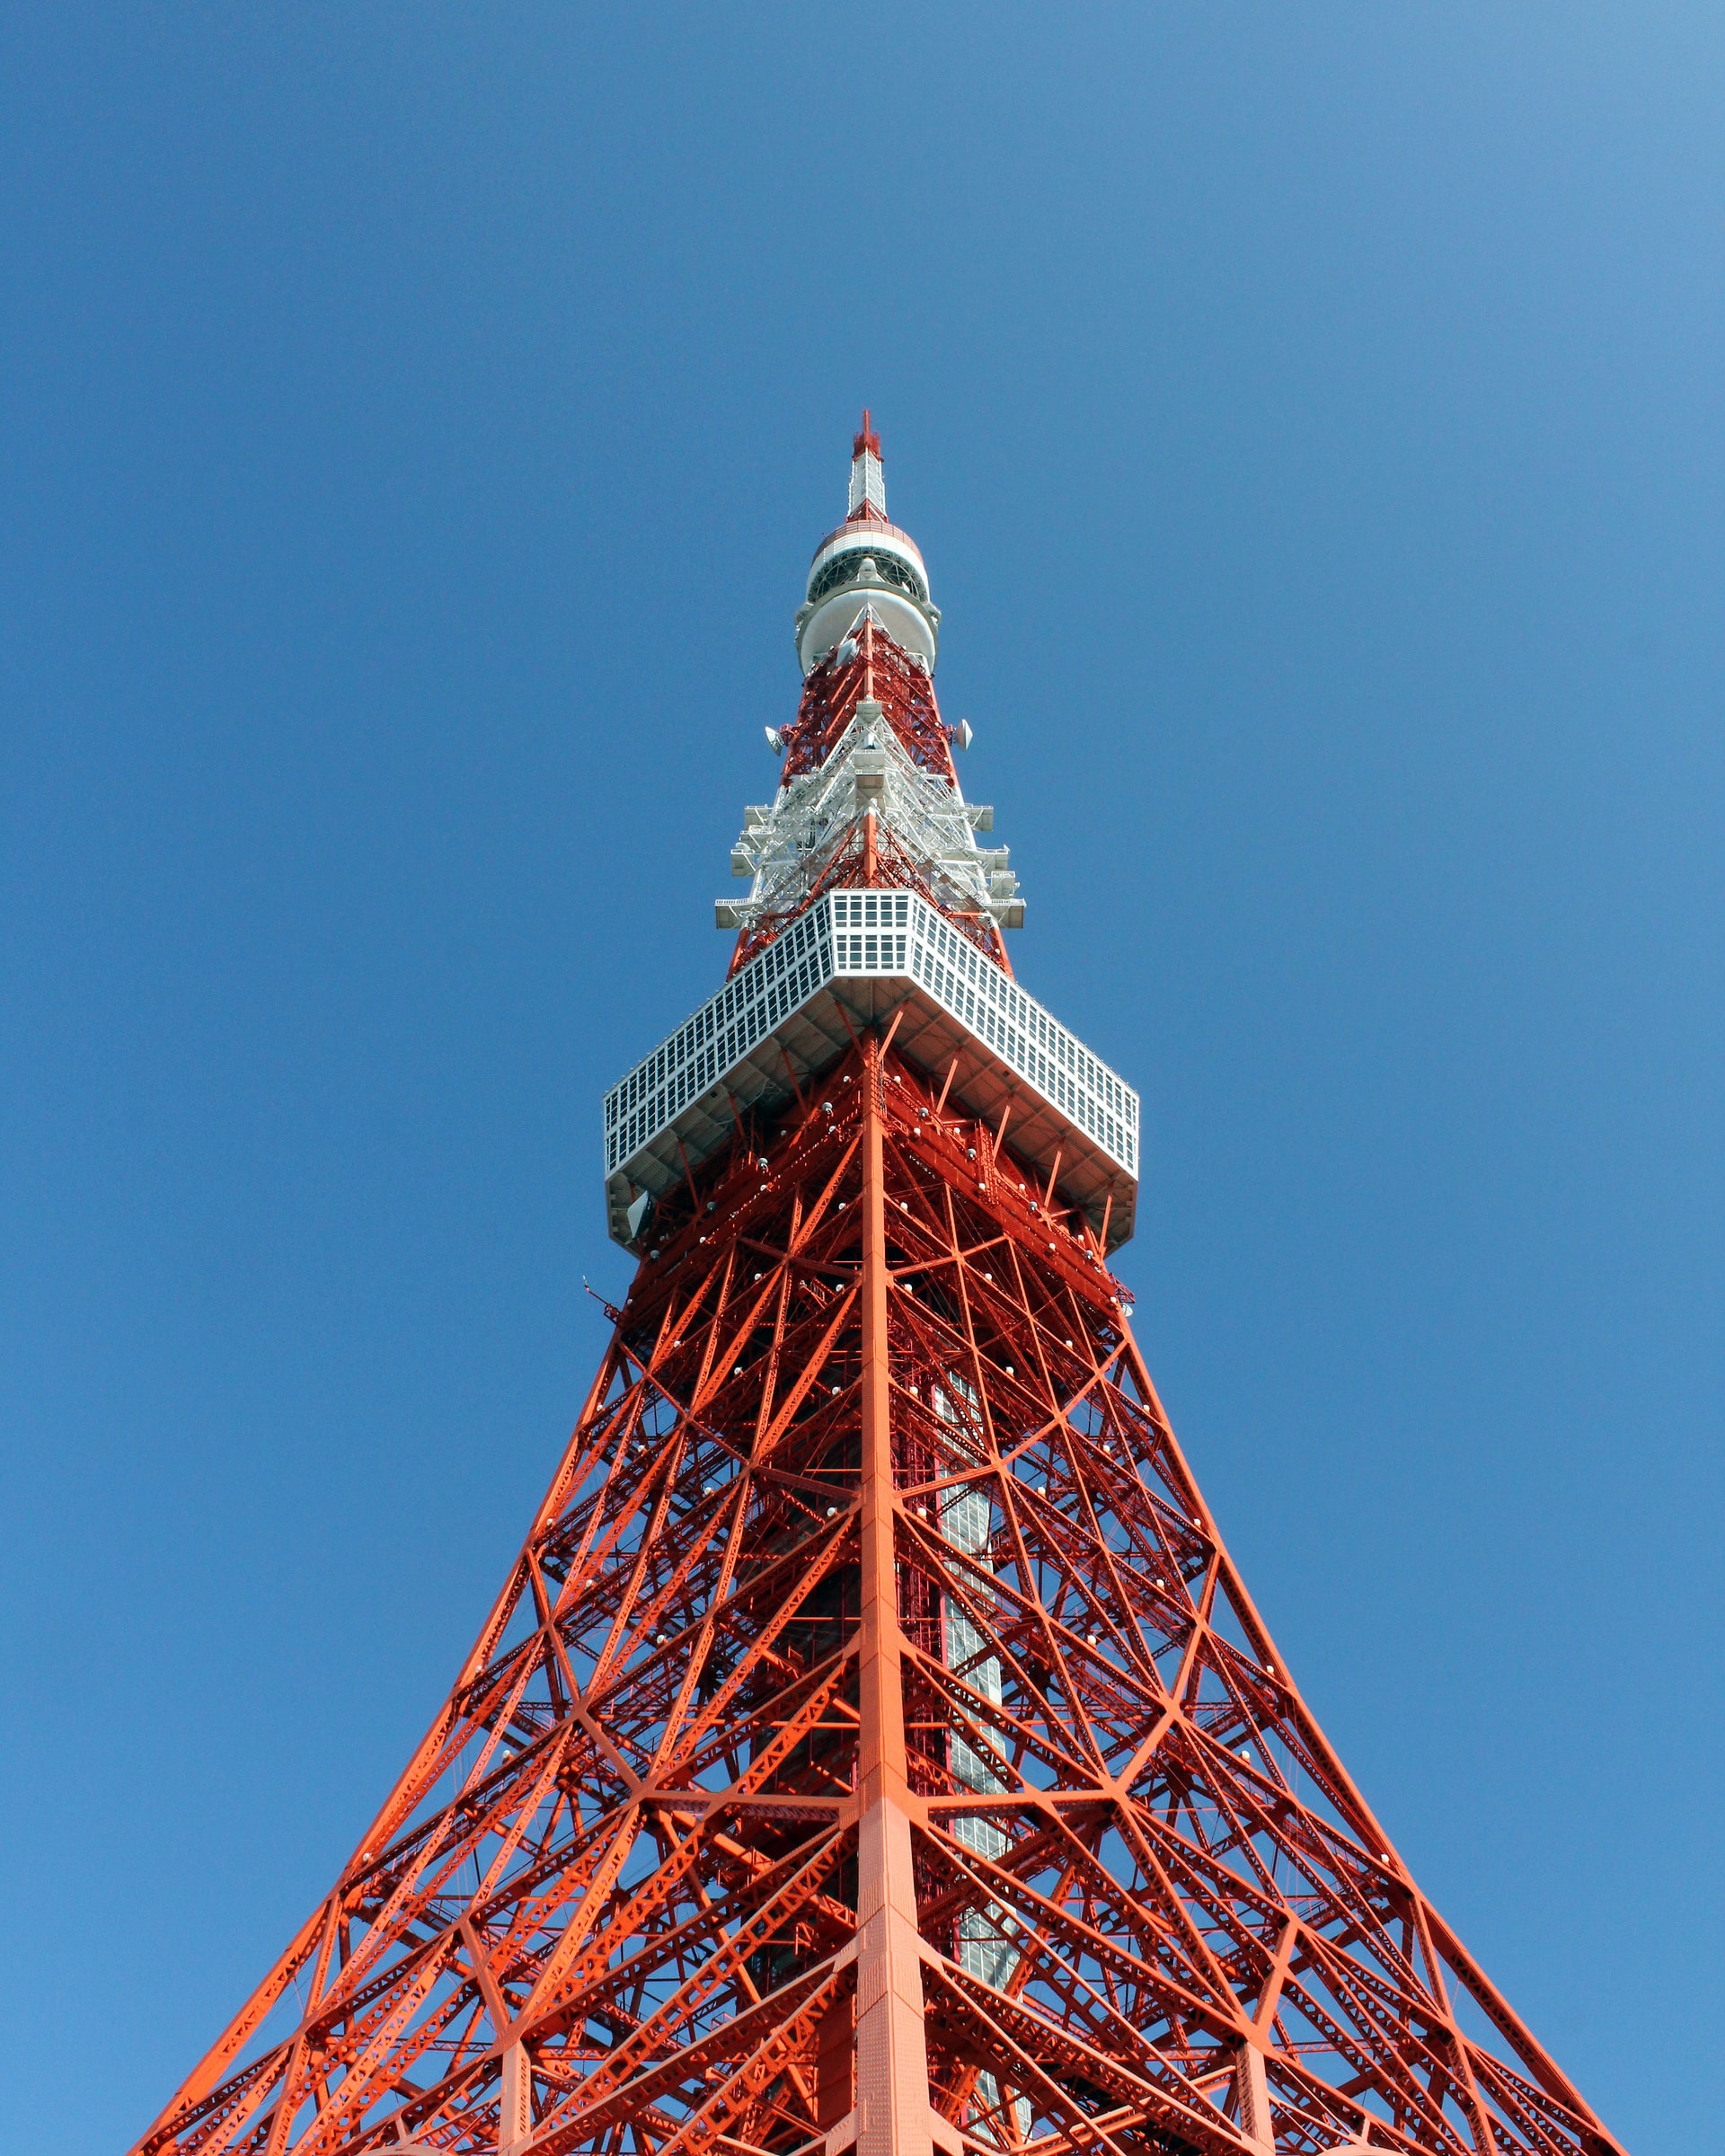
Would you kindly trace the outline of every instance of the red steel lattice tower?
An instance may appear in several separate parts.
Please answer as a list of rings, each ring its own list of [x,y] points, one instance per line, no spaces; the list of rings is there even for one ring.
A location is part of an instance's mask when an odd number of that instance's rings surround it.
[[[940,623],[919,550],[887,519],[879,443],[864,414],[845,522],[817,549],[796,625],[805,683],[772,804],[749,810],[731,862],[749,893],[717,909],[739,938],[724,986],[606,1097],[603,1155],[611,1228],[640,1264],[579,1423],[519,1554],[448,1699],[349,1862],[254,1994],[137,2145],[141,2152],[429,2151],[623,2156],[1265,2156],[1339,2149],[1603,2156],[1618,2147],[1418,1886],[1308,1711],[1227,1555],[1136,1348],[1110,1254],[1131,1233],[1138,1178],[1137,1096],[1016,983],[1002,936],[1023,908],[987,809],[965,803],[933,687]]]

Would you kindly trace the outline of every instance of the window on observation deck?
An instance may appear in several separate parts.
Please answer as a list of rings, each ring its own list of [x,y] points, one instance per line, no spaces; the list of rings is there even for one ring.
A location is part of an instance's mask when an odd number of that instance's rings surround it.
[[[857,581],[864,558],[872,557],[880,581],[906,591],[921,603],[927,603],[927,586],[910,565],[885,550],[877,552],[873,544],[866,543],[847,549],[831,558],[809,581],[806,598],[813,605],[828,593]]]

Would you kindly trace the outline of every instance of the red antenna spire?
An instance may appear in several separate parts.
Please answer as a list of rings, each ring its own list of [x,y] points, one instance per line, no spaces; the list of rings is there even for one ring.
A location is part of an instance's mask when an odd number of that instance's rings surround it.
[[[854,438],[853,460],[869,452],[877,459],[880,458],[880,443],[878,436],[871,429],[870,410],[865,408],[862,414],[861,429]]]

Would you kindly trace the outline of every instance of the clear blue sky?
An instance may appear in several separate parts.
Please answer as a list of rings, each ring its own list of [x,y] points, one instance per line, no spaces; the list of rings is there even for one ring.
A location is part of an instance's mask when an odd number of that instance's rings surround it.
[[[1020,975],[1144,1091],[1147,1175],[1126,1273],[1174,1421],[1289,1664],[1425,1886],[1632,2149],[1692,2156],[1719,2125],[1721,1355],[1725,16],[1715,7],[1007,11],[123,9],[8,6],[0,19],[0,1401],[7,1952],[0,1965],[0,2146],[111,2152],[139,2131],[321,1892],[447,1686],[578,1409],[603,1336],[580,1277],[616,1291],[597,1173],[599,1091],[718,978],[729,844],[798,690],[790,625],[810,547],[841,511],[851,432],[866,400],[883,433],[891,509],[922,541],[946,621],[939,688],[1030,897]]]

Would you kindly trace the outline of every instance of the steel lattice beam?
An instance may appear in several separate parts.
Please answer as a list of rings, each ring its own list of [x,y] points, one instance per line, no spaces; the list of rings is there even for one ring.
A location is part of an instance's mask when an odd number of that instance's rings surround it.
[[[505,2087],[525,2090],[532,2151],[905,2149],[1081,2151],[1397,2148],[1579,2155],[1615,2145],[1432,1911],[1306,1709],[1237,1576],[1156,1399],[1092,1233],[1037,1200],[990,1131],[937,1109],[939,1084],[870,1037],[785,1120],[753,1129],[659,1223],[659,1257],[639,1270],[584,1412],[497,1607],[405,1775],[332,1890],[138,2150],[497,2150]],[[1501,2040],[1489,2047],[1462,2024],[1458,1999],[1473,1999]]]

